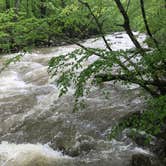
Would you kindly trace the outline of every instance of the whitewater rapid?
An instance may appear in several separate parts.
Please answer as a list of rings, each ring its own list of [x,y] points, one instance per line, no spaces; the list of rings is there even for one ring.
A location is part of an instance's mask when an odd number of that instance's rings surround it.
[[[124,116],[134,111],[142,109],[143,105],[143,100],[140,94],[140,90],[138,86],[133,85],[128,88],[110,83],[103,85],[103,87],[94,87],[93,92],[85,98],[86,106],[84,111],[73,113],[73,103],[74,101],[72,95],[73,91],[71,88],[68,94],[58,99],[58,89],[51,78],[49,76],[47,71],[48,67],[48,62],[52,57],[69,53],[80,47],[73,45],[67,45],[58,47],[38,49],[26,54],[22,57],[21,61],[11,65],[0,74],[0,162],[0,166],[78,166],[104,166],[111,165],[124,166],[129,164],[131,157],[133,153],[148,153],[147,151],[137,147],[131,141],[110,141],[106,138],[111,130],[111,126]],[[125,32],[118,32],[106,37],[113,50],[125,50],[135,47]],[[92,38],[82,43],[88,47],[101,48],[105,47],[104,42],[99,38]],[[5,60],[18,54],[4,55],[0,60],[1,67]],[[146,37],[144,34],[140,34],[136,32],[135,34],[142,43]],[[86,66],[96,60],[95,56],[87,60]],[[109,91],[106,98],[104,93]]]

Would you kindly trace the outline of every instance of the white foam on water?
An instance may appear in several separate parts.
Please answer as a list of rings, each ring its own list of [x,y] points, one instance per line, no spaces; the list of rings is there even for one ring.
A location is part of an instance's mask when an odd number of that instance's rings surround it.
[[[64,156],[61,152],[55,151],[47,145],[37,144],[17,144],[5,142],[2,142],[0,145],[0,165],[3,166],[30,166],[37,165],[48,166],[53,164],[51,163],[58,163],[62,162],[63,164],[63,160],[71,160],[71,158],[67,156]]]
[[[52,56],[53,57],[60,55],[64,55],[68,53],[73,51],[79,47],[75,45],[70,45],[53,48],[51,48],[49,53],[45,54],[41,52],[31,54],[27,53],[21,60],[22,61],[12,65],[6,70],[0,74],[0,99],[4,99],[9,97],[9,103],[14,101],[12,96],[18,96],[18,99],[26,97],[26,94],[29,92],[31,99],[34,94],[37,100],[37,104],[33,108],[21,115],[23,119],[33,114],[36,116],[36,113],[39,109],[39,113],[43,112],[43,108],[48,109],[50,108],[52,103],[58,105],[63,105],[60,103],[56,104],[58,96],[58,90],[56,86],[50,90],[46,88],[54,81],[48,78],[47,73],[48,62]],[[47,145],[37,144],[17,144],[5,142],[1,142],[0,145],[0,166],[63,166],[63,163],[67,161],[67,166],[71,163],[72,158],[63,155],[61,152],[55,151]],[[110,43],[113,50],[117,50],[121,49],[126,50],[134,47],[128,36],[123,32],[111,35],[106,36]],[[132,149],[132,145],[126,145],[122,142],[113,141],[108,155],[111,153],[119,154],[121,152],[125,152],[131,149],[133,150],[133,152],[147,153],[144,149],[138,148]],[[101,38],[96,39],[89,39],[82,44],[88,47],[101,48],[105,48],[105,44]],[[91,56],[83,65],[83,67],[86,67],[98,59],[99,58],[95,56]],[[141,34],[140,39],[142,43],[146,36]],[[70,88],[68,93],[73,94],[73,90],[74,89]],[[6,58],[9,58],[15,56],[15,54],[11,55],[7,55]],[[96,102],[100,103],[100,99],[94,98]],[[68,98],[64,98],[64,104]],[[4,121],[2,118],[2,124],[5,125]],[[78,73],[79,72],[84,69],[78,69]],[[6,101],[5,99],[6,105],[10,105]],[[11,115],[13,114],[12,109],[8,111],[12,111]],[[18,123],[21,121],[15,121]],[[66,107],[65,103],[64,107]],[[85,127],[89,127],[88,125]]]
[[[21,88],[25,88],[27,86],[24,81],[22,81],[19,77],[17,72],[11,71],[10,71],[3,73],[3,74],[0,78],[0,91],[5,91],[11,89],[19,88],[19,89]]]
[[[129,49],[134,48],[134,44],[133,43],[129,37],[125,32],[120,32],[122,33],[116,33],[108,35],[106,35],[107,42],[108,42],[113,50],[125,50]],[[106,48],[104,41],[100,38],[94,38],[92,39],[88,39],[84,44],[84,46],[88,47],[97,48]],[[144,34],[142,34],[137,32],[133,32],[137,37],[138,41],[140,41],[143,46],[146,47],[148,46],[144,44],[143,45],[143,41],[146,39],[146,35]]]
[[[149,155],[153,155],[147,150],[143,149],[139,147],[136,147],[132,150],[135,152]]]

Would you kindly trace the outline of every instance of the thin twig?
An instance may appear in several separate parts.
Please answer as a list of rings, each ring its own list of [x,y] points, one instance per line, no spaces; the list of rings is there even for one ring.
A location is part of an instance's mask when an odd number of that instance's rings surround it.
[[[156,46],[157,49],[160,50],[159,47],[159,45],[157,41],[153,36],[149,27],[148,22],[146,16],[146,14],[144,4],[144,0],[140,0],[140,3],[142,15],[145,26],[147,33],[152,40]]]
[[[98,28],[102,38],[103,38],[104,41],[108,50],[112,51],[112,50],[107,41],[103,32],[102,27],[99,21],[91,9],[91,8],[88,3],[81,1],[83,0],[77,0],[86,7],[87,7],[87,8],[94,19]]]
[[[127,13],[130,5],[130,2],[132,1],[128,0],[126,9],[126,13]]]

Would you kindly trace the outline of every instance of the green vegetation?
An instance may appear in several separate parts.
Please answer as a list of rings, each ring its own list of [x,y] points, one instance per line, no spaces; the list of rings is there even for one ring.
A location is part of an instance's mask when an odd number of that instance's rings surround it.
[[[125,10],[124,5],[118,0],[114,0],[119,10],[118,20],[116,20],[116,25],[123,27],[130,37],[136,48],[135,50],[119,51],[113,51],[106,41],[105,42],[107,49],[94,49],[85,47],[79,43],[76,43],[82,48],[72,52],[72,53],[65,55],[61,55],[50,60],[49,67],[50,73],[54,76],[61,72],[61,74],[57,80],[57,84],[60,90],[60,96],[64,94],[68,91],[68,87],[73,86],[73,82],[75,87],[76,109],[81,105],[77,105],[78,98],[86,94],[86,90],[87,84],[91,83],[91,84],[109,81],[120,82],[127,84],[133,83],[137,84],[153,96],[154,98],[149,105],[148,111],[146,111],[138,116],[131,116],[130,121],[124,121],[113,129],[111,137],[115,136],[120,131],[127,127],[135,128],[139,131],[145,131],[149,134],[155,135],[159,133],[161,128],[165,124],[166,116],[165,100],[166,94],[166,83],[165,79],[166,73],[166,51],[164,34],[165,26],[165,12],[164,1],[152,1],[154,2],[144,4],[142,0],[135,2],[135,4],[129,4],[128,12]],[[150,48],[150,51],[144,49],[133,34],[131,29],[139,30],[147,33],[148,37],[147,41],[150,47],[153,47],[153,52]],[[105,40],[99,19],[95,15],[91,8],[90,4],[80,0],[79,2],[89,10],[89,12],[95,21],[100,33],[101,37]],[[79,67],[83,67],[83,63],[94,54],[100,58],[86,68],[84,68],[80,73],[76,72]],[[131,12],[136,5],[139,9]],[[139,59],[137,62],[132,59]],[[118,67],[116,71],[114,66]],[[134,19],[134,15],[138,15]],[[124,58],[125,62],[121,60]],[[71,65],[71,59],[73,63]]]
[[[144,7],[145,16],[142,16],[142,13],[138,10],[139,17],[142,18],[141,21],[144,26],[144,31],[148,31],[148,37],[149,43],[151,42],[155,50],[147,52],[140,44],[136,38],[133,34],[131,30],[130,17],[125,8],[123,4],[119,0],[115,1],[117,5],[116,9],[120,8],[119,16],[123,17],[116,23],[124,28],[135,45],[136,49],[135,51],[131,50],[123,51],[113,51],[106,40],[103,34],[102,25],[100,21],[96,16],[94,12],[91,8],[90,4],[79,0],[80,4],[84,6],[89,12],[91,16],[95,21],[95,22],[100,34],[105,42],[107,50],[98,49],[86,48],[82,45],[76,42],[77,43],[81,48],[67,55],[61,55],[57,57],[51,59],[49,65],[49,70],[53,76],[60,72],[61,74],[57,82],[61,92],[60,95],[62,95],[67,92],[69,86],[74,83],[76,91],[75,92],[76,99],[84,95],[87,80],[94,78],[91,82],[94,83],[94,80],[98,82],[109,81],[123,81],[123,83],[134,83],[139,85],[155,97],[166,94],[165,77],[166,73],[165,66],[166,61],[165,56],[165,47],[163,47],[163,40],[156,40],[155,36],[152,31],[148,21],[145,6]],[[99,59],[90,65],[86,68],[80,73],[77,72],[78,66],[82,66],[83,62],[93,55],[99,56]],[[156,15],[156,22],[160,22],[161,17],[165,18],[164,12],[160,12],[161,16],[157,17]],[[162,33],[165,26],[161,26],[156,33]],[[158,6],[163,7],[164,4],[158,1],[153,2],[161,5],[155,5]],[[118,66],[117,70],[114,75],[112,73],[116,66]],[[134,62],[133,59],[136,59],[139,58],[138,62]],[[73,59],[73,64],[70,63],[71,59]],[[141,11],[140,2],[138,6]],[[125,58],[125,62],[120,59]],[[70,39],[69,42],[75,42]],[[69,68],[64,70],[65,66]],[[155,17],[155,13],[153,17]]]
[[[133,83],[137,84],[149,93],[156,98],[152,103],[149,111],[143,113],[141,120],[137,118],[132,118],[130,125],[125,124],[126,127],[132,126],[145,131],[151,134],[156,134],[158,130],[163,124],[165,117],[165,106],[162,104],[165,102],[166,88],[166,49],[165,45],[166,39],[165,29],[166,25],[166,1],[162,0],[148,0],[145,2],[141,0],[128,1],[122,0],[65,0],[53,0],[49,1],[45,0],[27,0],[23,1],[15,0],[0,0],[0,53],[13,52],[17,52],[20,50],[26,51],[33,47],[40,46],[50,46],[60,44],[63,40],[67,43],[76,43],[81,49],[76,50],[66,55],[60,55],[50,60],[49,65],[49,72],[54,76],[60,74],[56,81],[60,91],[60,96],[67,93],[69,87],[74,85],[75,89],[76,104],[80,96],[84,95],[86,91],[86,85],[90,83],[93,84],[108,81],[120,82],[127,84]],[[135,50],[119,51],[113,51],[105,38],[105,34],[116,31],[122,31],[126,31],[136,48]],[[85,47],[79,43],[79,39],[87,38],[92,35],[97,35],[102,37],[106,45],[107,49],[94,49]],[[144,49],[134,35],[132,30],[139,31],[147,33],[147,39],[150,49]],[[95,55],[100,58],[78,73],[78,68],[83,67],[83,62],[93,55]],[[138,62],[133,60],[138,58]]]
[[[11,52],[16,52],[20,50],[26,50],[32,47],[37,46],[47,46],[60,44],[60,40],[65,41],[62,37],[77,38],[86,38],[92,35],[96,35],[99,33],[94,21],[89,14],[87,10],[84,6],[80,5],[77,0],[54,0],[50,1],[44,0],[27,0],[23,1],[15,0],[1,0],[0,3],[0,53]],[[97,0],[95,1],[91,0],[90,3],[93,8],[98,19],[99,19],[103,22],[107,22],[107,24],[104,28],[106,33],[112,31],[112,28],[108,24],[112,18],[107,17],[109,11],[107,6],[111,6],[110,2]]]
[[[135,114],[129,117],[125,120],[124,120],[112,129],[112,131],[110,135],[110,139],[115,138],[126,128],[135,129],[137,130],[133,130],[133,137],[135,136],[137,132],[141,132],[143,131],[150,136],[149,137],[150,140],[151,136],[155,136],[159,134],[164,126],[166,122],[166,96],[162,96],[156,99],[152,99],[149,101],[148,102],[148,106],[146,110],[143,113]],[[147,141],[146,139],[145,141]]]
[[[20,50],[27,50],[32,47],[40,46],[47,46],[58,45],[62,42],[59,41],[66,41],[65,37],[74,38],[87,38],[92,35],[96,35],[100,33],[98,28],[94,19],[87,8],[76,0],[50,0],[52,1],[44,0],[26,0],[22,1],[18,0],[0,0],[0,53],[11,52],[16,52]],[[123,20],[113,0],[94,0],[88,0],[89,5],[92,11],[102,26],[103,33],[106,33],[123,30],[122,26],[118,26]],[[165,23],[165,15],[164,0],[147,0],[145,6],[146,4],[147,18],[149,23],[152,31],[157,39],[162,41],[164,43],[166,38],[164,33]],[[135,30],[143,31],[145,30],[141,15],[141,11],[139,5],[139,0],[135,0],[130,2],[128,9],[128,13],[130,17],[132,28]],[[127,1],[123,0],[125,9],[127,7]]]

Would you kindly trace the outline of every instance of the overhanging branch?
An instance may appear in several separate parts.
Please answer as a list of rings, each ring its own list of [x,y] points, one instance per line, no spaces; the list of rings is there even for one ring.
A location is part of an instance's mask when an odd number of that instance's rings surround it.
[[[139,51],[141,54],[142,56],[144,53],[144,51],[137,39],[135,37],[131,29],[130,25],[130,21],[128,16],[121,2],[119,1],[121,0],[114,0],[118,8],[124,19],[124,24],[123,26],[130,38],[135,46]]]
[[[139,85],[143,88],[153,96],[158,96],[158,93],[154,90],[151,89],[145,81],[143,82],[132,75],[131,76],[123,74],[121,75],[104,74],[103,74],[99,74],[95,76],[95,79],[99,79],[101,83],[102,82],[115,81],[125,81],[131,83],[133,83]]]
[[[108,50],[112,51],[111,46],[110,48],[109,44],[106,39],[102,29],[102,26],[97,18],[91,9],[91,8],[88,3],[81,0],[78,0],[78,2],[79,2],[85,6],[87,8],[94,19],[98,28],[102,38],[103,38],[103,39]]]

